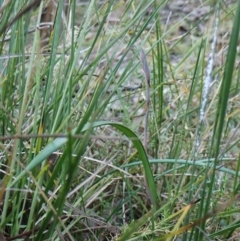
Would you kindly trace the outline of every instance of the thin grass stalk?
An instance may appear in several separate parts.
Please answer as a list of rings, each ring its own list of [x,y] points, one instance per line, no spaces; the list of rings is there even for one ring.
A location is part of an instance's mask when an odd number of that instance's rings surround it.
[[[183,118],[183,126],[184,128],[188,115],[191,119],[191,114],[192,114],[189,110],[190,104],[195,92],[195,89],[198,84],[197,80],[198,78],[200,79],[203,74],[202,74],[204,62],[204,58],[206,50],[206,40],[202,39],[199,49],[196,63],[194,71],[193,78],[190,90],[188,101],[187,103],[186,114]],[[193,163],[193,165],[185,167],[182,173],[183,173],[179,182],[178,188],[177,189],[178,191],[182,190],[182,183],[185,183],[188,177],[184,177],[184,173],[189,172],[193,173],[192,174],[191,178],[190,176],[188,195],[188,202],[190,203],[194,200],[196,200],[198,196],[196,194],[193,198],[193,186],[194,186],[198,185],[196,184],[195,175],[193,175],[195,172],[196,168],[198,165],[199,159],[196,163],[196,160],[190,161],[192,157],[190,156],[191,154],[189,153],[189,161]],[[184,224],[186,225],[191,222],[190,218],[190,215],[188,214],[184,220]],[[182,240],[187,240],[188,233],[184,233],[182,238],[184,239]],[[198,108],[194,110],[196,111],[200,108]],[[190,236],[194,233],[192,232],[191,232]],[[183,133],[185,132],[183,129]],[[192,147],[195,148],[195,146]]]
[[[37,40],[37,34],[35,34],[33,46],[33,52],[30,58],[30,63],[26,78],[26,83],[23,95],[23,100],[22,105],[20,110],[19,119],[16,131],[17,134],[21,134],[22,130],[23,120],[25,116],[27,107],[27,104],[29,96],[29,90],[31,83],[31,71],[33,67],[34,63],[35,54],[34,53],[36,48]],[[14,169],[16,164],[16,156],[18,148],[20,141],[16,139],[13,144],[14,148],[12,154],[10,166],[10,171],[11,173]],[[5,199],[5,204],[3,208],[2,215],[1,225],[2,225],[6,217],[8,205],[6,204],[8,203],[7,200],[9,199],[10,195],[10,191],[7,190],[6,192]],[[12,177],[8,182],[7,187],[11,184]],[[38,24],[40,20],[40,13],[38,16]]]
[[[161,129],[163,114],[163,92],[164,88],[163,84],[164,80],[164,65],[163,67],[164,60],[163,55],[162,40],[162,36],[160,23],[159,16],[155,14],[155,25],[157,42],[156,49],[157,47],[156,55],[155,59],[153,53],[153,74],[154,75],[153,82],[154,88],[158,87],[157,91],[154,95],[153,100],[153,107],[155,112],[157,109],[157,114],[156,118],[157,118],[156,122],[156,126],[159,130]],[[159,135],[155,140],[155,157],[157,157],[159,148],[159,137],[160,139]],[[154,8],[157,9],[157,4],[155,0],[154,3]]]
[[[56,61],[57,51],[60,41],[59,37],[60,35],[60,25],[62,17],[63,5],[63,1],[60,1],[58,5],[54,27],[52,43],[51,49],[51,53],[49,61],[49,69],[47,75],[47,81],[46,88],[44,92],[44,100],[42,114],[42,120],[44,120],[44,126],[46,126],[47,109],[48,103],[51,98],[50,93],[50,91],[52,87],[52,83],[54,83],[54,70],[56,66]],[[52,134],[55,130],[52,126],[51,128],[51,132]],[[59,109],[62,110],[61,105],[59,105]],[[64,93],[62,99],[62,101],[65,97]],[[55,120],[57,120],[59,116],[57,115]]]
[[[238,181],[238,177],[239,176],[235,175],[233,189],[233,198],[239,191],[240,187],[240,183]],[[239,173],[240,167],[240,154],[237,161],[236,173]]]
[[[212,74],[213,70],[214,58],[217,41],[217,33],[219,25],[219,21],[220,13],[218,9],[215,16],[215,20],[213,28],[213,40],[210,47],[210,53],[209,53],[207,66],[205,72],[204,80],[203,85],[202,96],[200,106],[199,117],[198,121],[197,134],[194,147],[193,154],[193,160],[196,162],[198,154],[198,150],[200,145],[202,128],[205,115],[205,112],[209,94],[210,89],[210,85],[212,81]],[[198,212],[198,216],[201,216],[202,213],[206,213],[208,209],[204,208],[205,198],[204,200],[205,193],[205,189],[207,178],[206,178],[204,182],[202,184],[203,187],[202,196],[203,197],[200,203]],[[195,229],[194,239],[199,240],[200,240],[203,234],[199,232],[199,229]],[[195,166],[193,166],[192,171],[192,175],[194,175],[195,171]],[[207,198],[208,202],[210,201],[211,195]],[[201,229],[205,230],[204,229],[204,224],[202,224]],[[191,199],[192,193],[190,193],[189,196]],[[197,196],[198,194],[197,192],[193,198]],[[193,179],[191,179],[191,182],[193,182]],[[205,209],[205,212],[203,212],[203,209]],[[190,236],[193,234],[192,232]]]
[[[90,3],[87,13],[87,16],[85,21],[83,25],[83,28],[81,32],[83,32],[83,35],[80,34],[80,35],[77,41],[77,50],[74,52],[79,54],[75,54],[74,58],[71,62],[72,65],[70,67],[69,75],[66,81],[66,86],[69,86],[69,83],[71,83],[71,81],[74,69],[76,66],[78,58],[79,58],[80,50],[82,48],[82,44],[85,36],[92,12],[93,6],[93,1],[91,1],[91,5]],[[63,91],[62,97],[56,114],[55,120],[52,127],[51,133],[54,133],[57,129],[57,123],[61,113],[64,103],[64,101],[68,88],[65,88]]]
[[[63,185],[61,189],[61,194],[60,192],[59,196],[56,201],[56,207],[58,207],[58,216],[61,215],[63,208],[64,201],[67,195],[67,193],[70,188],[71,184],[73,180],[74,174],[77,170],[76,166],[78,163],[79,158],[82,156],[85,151],[85,149],[87,145],[87,140],[83,140],[85,141],[81,141],[81,143],[79,147],[78,146],[79,152],[79,154],[77,154],[77,157],[74,157],[73,161],[66,165],[67,169],[62,171],[62,179]],[[87,122],[88,121],[93,122],[96,114],[92,115],[95,108],[98,102],[98,100],[102,90],[101,83],[102,80],[107,71],[105,71],[101,76],[98,82],[98,84],[88,108],[81,121],[76,129],[76,133],[78,133],[82,131],[82,129]],[[49,212],[43,222],[38,234],[37,239],[41,240],[43,237],[42,235],[44,228],[45,230],[52,216],[52,212]],[[47,189],[46,187],[46,191],[47,193],[53,183],[54,178],[59,168],[60,162],[59,162],[56,168],[53,173],[51,180],[52,181],[48,183]],[[51,234],[54,230],[55,225],[56,225],[58,220],[56,218],[58,217],[55,217],[54,224],[49,231]],[[87,130],[87,135],[88,137],[91,131],[91,123],[90,126]],[[69,154],[70,155],[72,155],[72,151],[66,150],[65,152]],[[75,146],[76,142],[74,139],[74,143],[73,143],[69,146]],[[66,183],[66,178],[69,179]],[[68,174],[71,173],[71,175]]]
[[[240,17],[240,1],[237,6],[236,12],[235,16],[231,35],[229,45],[228,51],[224,73],[223,80],[221,85],[220,96],[218,106],[219,106],[219,110],[217,113],[216,120],[214,128],[214,137],[216,136],[217,141],[216,142],[216,148],[214,153],[216,157],[218,156],[219,152],[220,144],[224,126],[227,107],[228,105],[228,100],[230,92],[231,85],[233,78],[233,74],[235,65],[236,53],[236,49],[238,45],[239,32],[240,24],[239,25]]]
[[[91,45],[90,50],[89,48],[88,52],[85,57],[79,69],[80,71],[86,63],[87,59],[89,59],[90,54],[91,54],[96,43],[99,38],[100,34],[101,34],[105,23],[106,23],[108,15],[110,14],[114,1],[112,0],[106,3],[107,7],[104,13],[104,15],[99,27],[92,44]],[[91,1],[90,4],[91,4],[91,8],[93,8],[93,2],[95,1]],[[89,7],[90,9],[90,6]],[[90,18],[90,15],[89,16]]]
[[[240,4],[239,2],[236,11],[236,15],[234,21],[232,32],[230,39],[229,48],[225,68],[223,79],[220,92],[220,96],[218,105],[220,110],[217,112],[212,141],[212,145],[216,135],[216,140],[213,151],[215,158],[215,163],[212,169],[211,178],[211,182],[209,186],[208,194],[208,198],[207,198],[205,207],[203,211],[206,214],[210,205],[210,202],[212,194],[213,186],[215,182],[215,176],[216,166],[218,159],[219,152],[223,128],[225,121],[226,109],[228,104],[228,100],[231,84],[233,77],[233,73],[236,54],[236,50],[239,34],[240,23],[239,25],[240,18]],[[204,231],[205,223],[202,223],[201,227]],[[198,237],[201,238],[203,234],[201,232]],[[217,10],[218,15],[220,10]],[[204,197],[206,195],[203,193]],[[195,238],[197,234],[196,231]]]

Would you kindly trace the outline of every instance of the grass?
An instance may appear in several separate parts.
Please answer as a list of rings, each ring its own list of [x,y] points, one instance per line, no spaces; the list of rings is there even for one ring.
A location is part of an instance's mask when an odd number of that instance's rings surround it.
[[[0,232],[1,240],[166,240],[239,240],[239,170],[240,166],[239,149],[239,93],[238,49],[240,22],[240,2],[225,5],[224,1],[196,2],[192,5],[180,6],[181,11],[175,10],[179,2],[158,0],[144,1],[109,1],[100,4],[96,1],[89,1],[81,4],[77,1],[60,1],[55,11],[54,28],[42,25],[43,14],[47,1],[0,1],[0,72],[0,110],[1,188],[0,193],[1,207]],[[49,34],[48,44],[43,42],[44,30]],[[64,19],[65,3],[69,4],[67,18]]]

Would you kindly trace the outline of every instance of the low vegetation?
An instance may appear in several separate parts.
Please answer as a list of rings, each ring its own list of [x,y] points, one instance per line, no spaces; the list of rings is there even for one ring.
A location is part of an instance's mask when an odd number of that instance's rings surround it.
[[[0,0],[0,124],[1,182],[0,197],[1,203],[0,240],[114,240],[119,241],[132,240],[177,241],[224,240],[239,240],[240,217],[239,213],[239,170],[240,166],[239,149],[239,102],[239,49],[240,1],[169,1],[165,0],[93,1],[60,1],[20,0],[16,1]]]

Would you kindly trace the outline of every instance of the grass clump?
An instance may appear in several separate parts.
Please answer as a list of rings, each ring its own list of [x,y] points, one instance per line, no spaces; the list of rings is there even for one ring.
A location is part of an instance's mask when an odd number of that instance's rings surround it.
[[[238,240],[239,219],[238,215],[239,183],[239,130],[238,97],[239,88],[238,57],[240,3],[231,2],[226,5],[224,1],[186,3],[174,1],[108,1],[103,3],[96,1],[19,1],[1,1],[0,48],[0,90],[1,188],[0,192],[1,206],[1,240],[175,240]]]

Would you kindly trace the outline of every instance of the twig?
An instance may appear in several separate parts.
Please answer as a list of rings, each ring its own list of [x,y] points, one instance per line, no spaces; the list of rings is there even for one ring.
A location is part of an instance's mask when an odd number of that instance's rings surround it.
[[[27,140],[33,138],[68,138],[68,135],[66,134],[28,134],[26,135],[14,135],[4,136],[0,136],[0,140],[2,141],[18,139],[25,139]],[[115,137],[103,135],[96,136],[94,135],[90,135],[90,139],[101,139],[112,140],[129,141],[129,138],[119,137]],[[74,135],[74,133],[71,137],[76,139],[80,139],[85,137],[85,135]],[[135,138],[130,138],[131,140],[135,140]]]
[[[33,2],[29,4],[29,5],[19,12],[18,13],[9,23],[4,26],[3,27],[0,31],[0,36],[8,29],[19,19],[29,11],[40,4],[41,0],[34,0]]]

